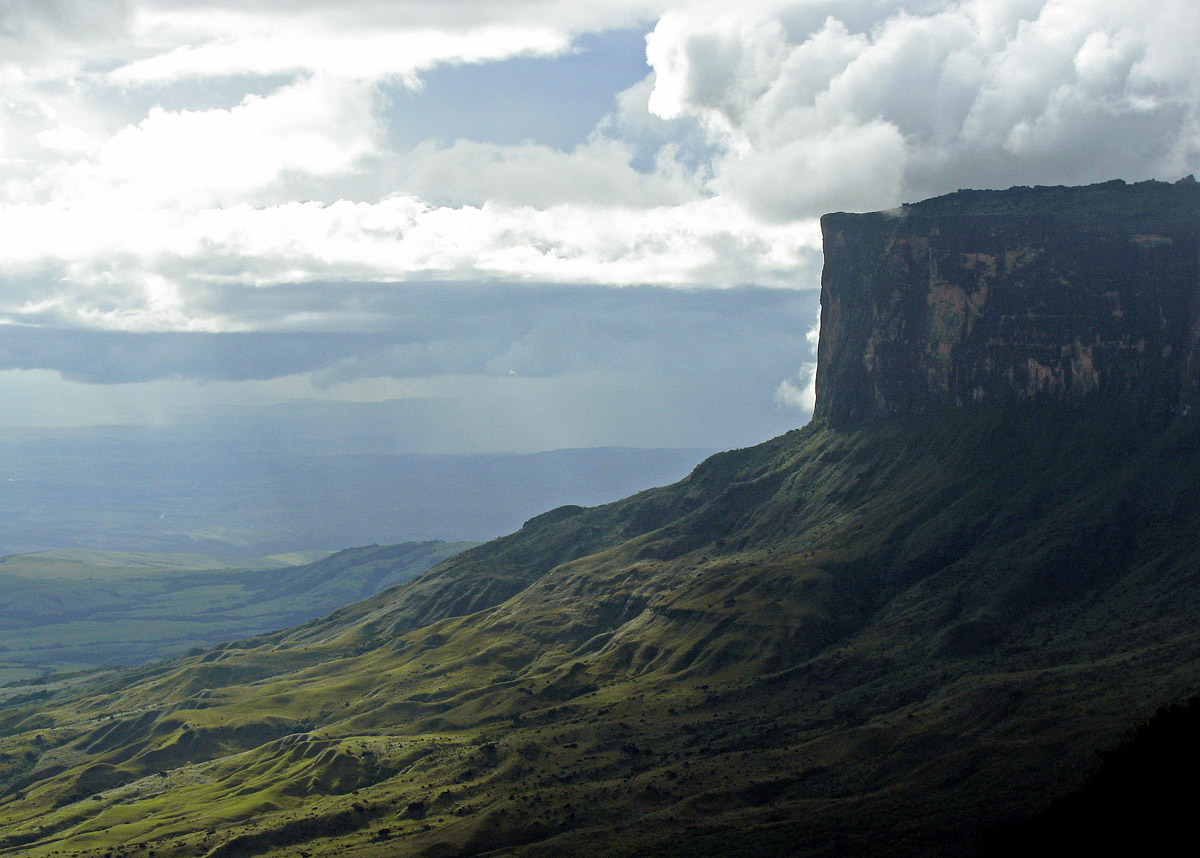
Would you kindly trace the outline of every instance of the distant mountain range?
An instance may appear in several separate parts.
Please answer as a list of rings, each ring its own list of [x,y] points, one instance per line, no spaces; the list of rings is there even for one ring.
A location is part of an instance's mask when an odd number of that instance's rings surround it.
[[[456,555],[408,583],[301,625],[123,672],[21,688],[0,705],[0,856],[329,856],[924,856],[1022,853],[1021,826],[1084,780],[1096,756],[1163,704],[1193,694],[1200,651],[1200,415],[1190,400],[1200,328],[1200,189],[1190,183],[959,194],[880,217],[828,217],[817,411],[813,423],[756,447],[713,455],[679,482],[596,507],[562,506],[530,518],[518,531]],[[1134,277],[1090,276],[1120,268]]]
[[[158,431],[119,428],[50,434],[38,440],[0,439],[0,554],[28,553],[58,548],[200,554],[235,562],[256,556],[295,551],[332,550],[351,545],[437,540],[482,540],[508,533],[537,512],[566,503],[592,505],[614,500],[646,486],[675,482],[711,451],[687,449],[662,450],[607,447],[524,454],[453,455],[384,453],[374,443],[333,455],[291,439],[284,441],[246,429],[231,434],[243,439],[258,439],[253,446],[229,445],[230,432],[209,437],[171,427]],[[313,423],[328,427],[323,407],[312,412],[295,405]]]

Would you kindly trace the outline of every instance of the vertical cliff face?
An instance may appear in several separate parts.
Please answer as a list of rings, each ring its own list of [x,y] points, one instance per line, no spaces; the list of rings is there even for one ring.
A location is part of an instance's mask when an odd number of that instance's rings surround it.
[[[822,285],[816,416],[843,423],[944,405],[1035,399],[1066,400],[1113,395],[1150,410],[1187,410],[1200,389],[1200,185],[1190,178],[1174,184],[1112,182],[1080,188],[1016,188],[1006,191],[964,191],[883,213],[826,215],[822,220],[825,258]]]

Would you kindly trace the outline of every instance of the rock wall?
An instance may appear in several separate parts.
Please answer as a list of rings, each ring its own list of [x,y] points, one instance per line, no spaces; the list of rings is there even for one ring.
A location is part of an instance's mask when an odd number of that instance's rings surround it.
[[[1108,183],[1078,188],[1016,188],[1005,191],[964,191],[879,214],[829,214],[822,218],[824,245],[816,417],[850,423],[892,413],[994,400],[1065,400],[1114,395],[1149,410],[1187,410],[1196,399],[1200,377],[1200,185],[1190,178],[1176,182]]]

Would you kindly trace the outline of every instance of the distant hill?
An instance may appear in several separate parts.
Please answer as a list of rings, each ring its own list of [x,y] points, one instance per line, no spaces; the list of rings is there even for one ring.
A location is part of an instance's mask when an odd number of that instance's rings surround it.
[[[134,664],[234,638],[283,628],[325,614],[340,606],[404,582],[474,543],[427,542],[357,549],[335,553],[315,552],[254,559],[236,566],[203,556],[90,551],[67,549],[0,558],[0,682],[72,670]]]
[[[1013,272],[1031,260],[1026,201],[1010,248],[994,198],[975,218],[968,197],[914,228],[901,217],[834,220],[839,246],[827,255],[816,421],[770,442],[709,457],[681,481],[593,508],[565,505],[528,518],[519,530],[452,557],[410,582],[298,626],[123,672],[24,687],[0,705],[0,856],[324,856],[458,858],[477,856],[968,856],[1080,784],[1096,756],[1162,704],[1194,693],[1200,656],[1200,411],[1190,407],[1195,337],[1167,354],[1150,346],[1196,326],[1200,264],[1195,231],[1151,232],[1172,221],[1174,186],[1131,186],[1148,220],[1083,218],[1039,250],[1026,278]],[[1136,278],[1114,305],[1088,272],[1131,259],[1161,276]],[[1143,399],[1128,382],[1156,364],[1168,372]],[[1047,314],[1065,291],[1090,309]],[[958,394],[970,375],[990,380],[980,396]],[[1096,370],[1092,385],[1074,385],[1075,372]]]

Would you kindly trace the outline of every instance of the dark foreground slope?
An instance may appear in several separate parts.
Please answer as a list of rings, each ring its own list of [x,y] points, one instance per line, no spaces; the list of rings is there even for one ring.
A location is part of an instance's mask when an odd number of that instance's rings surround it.
[[[998,830],[983,845],[982,855],[1059,856],[1069,854],[1093,855],[1116,854],[1169,854],[1194,837],[1195,774],[1200,763],[1200,697],[1194,696],[1184,703],[1161,707],[1152,718],[1129,731],[1119,745],[1101,752],[1099,764],[1078,789],[1052,803],[1047,811],[1030,820]]]
[[[0,855],[254,855],[584,855],[941,854],[972,847],[980,831],[1039,809],[1082,777],[1093,754],[1159,705],[1194,690],[1200,647],[1200,514],[1191,499],[1200,478],[1200,429],[1189,415],[1154,426],[1094,402],[1050,407],[1011,406],[907,415],[867,428],[807,427],[758,447],[715,456],[679,484],[591,510],[557,509],[514,534],[458,556],[410,584],[288,633],[248,640],[88,687],[12,702],[0,710],[0,764],[6,788],[0,800]]]

